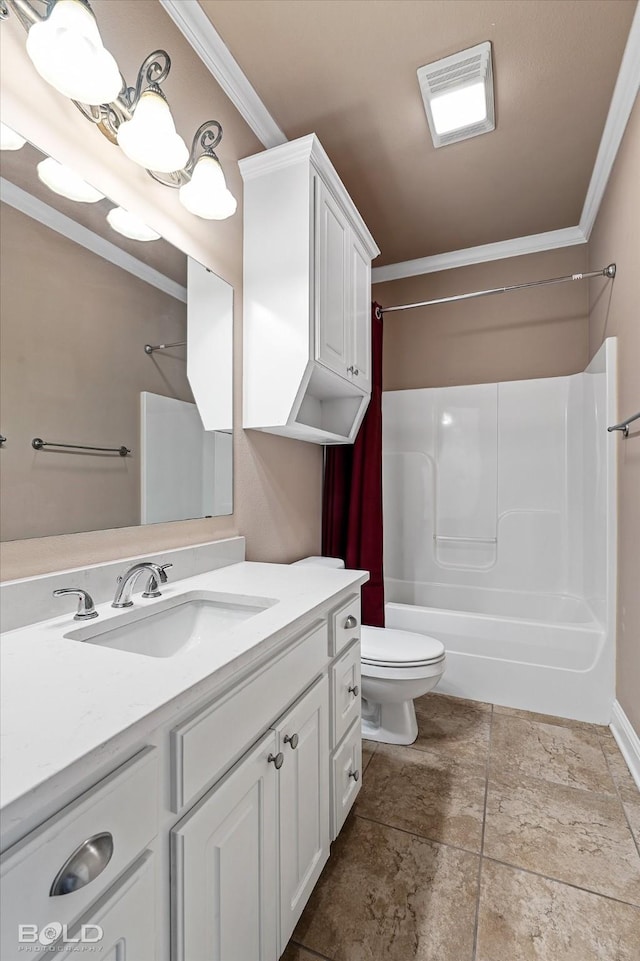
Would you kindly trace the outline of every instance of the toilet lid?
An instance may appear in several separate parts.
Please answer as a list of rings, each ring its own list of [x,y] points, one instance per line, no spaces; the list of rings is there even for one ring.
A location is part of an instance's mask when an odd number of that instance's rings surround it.
[[[372,627],[363,625],[361,629],[361,658],[364,663],[394,666],[420,665],[443,659],[445,652],[444,644],[434,637],[396,629]]]

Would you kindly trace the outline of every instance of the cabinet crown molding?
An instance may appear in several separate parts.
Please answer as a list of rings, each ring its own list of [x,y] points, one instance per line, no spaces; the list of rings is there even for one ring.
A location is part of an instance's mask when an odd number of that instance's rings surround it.
[[[290,167],[297,162],[311,162],[332,192],[350,219],[371,259],[380,255],[380,250],[315,133],[298,139],[285,143],[239,161],[239,167],[244,183],[251,180],[277,170]]]

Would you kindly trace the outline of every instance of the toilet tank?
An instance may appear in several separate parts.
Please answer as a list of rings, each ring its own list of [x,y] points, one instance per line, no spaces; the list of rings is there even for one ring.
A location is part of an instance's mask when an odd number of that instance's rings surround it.
[[[311,556],[302,559],[294,563],[292,566],[309,565],[323,566],[323,567],[335,569],[344,569],[345,565],[343,560],[339,558],[326,557],[322,556]]]

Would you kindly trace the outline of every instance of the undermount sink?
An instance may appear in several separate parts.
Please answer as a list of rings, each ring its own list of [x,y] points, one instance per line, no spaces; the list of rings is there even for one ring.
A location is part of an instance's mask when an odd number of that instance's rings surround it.
[[[206,591],[193,591],[157,603],[146,609],[141,606],[131,611],[101,623],[97,621],[90,625],[65,634],[66,638],[86,643],[152,657],[171,657],[185,652],[203,644],[215,644],[226,633],[242,622],[273,606],[277,601],[268,598],[226,594]]]

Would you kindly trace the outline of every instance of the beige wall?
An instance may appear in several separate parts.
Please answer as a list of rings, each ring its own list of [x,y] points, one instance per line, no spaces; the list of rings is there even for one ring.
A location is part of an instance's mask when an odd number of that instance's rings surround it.
[[[2,540],[130,526],[140,522],[140,390],[193,402],[183,351],[167,352],[160,363],[143,352],[144,343],[175,343],[186,339],[186,305],[4,203],[0,209],[0,253],[2,268],[0,291],[1,338],[0,365],[0,402],[3,432],[10,438],[0,458],[0,531]],[[35,437],[67,443],[130,447],[132,456],[33,451],[30,441]]]
[[[386,314],[384,320],[383,385],[386,390],[482,383],[563,375],[583,370],[588,362],[588,291],[586,283],[577,282],[519,291],[450,304]],[[372,296],[383,306],[412,303],[468,292],[566,275],[585,270],[587,263],[587,245],[567,248],[454,269],[375,285]]]
[[[618,410],[620,420],[640,411],[640,100],[637,100],[616,160],[609,183],[589,244],[591,264],[596,267],[605,262],[616,262],[618,270],[614,284],[606,284],[599,280],[590,282],[590,354],[595,353],[606,336],[618,336]],[[636,731],[640,734],[640,427],[637,421],[626,440],[616,434],[619,457],[618,540],[618,603],[617,698]]]
[[[92,0],[105,44],[113,51],[129,83],[133,83],[142,58],[153,49],[166,48],[172,57],[172,70],[164,88],[170,100],[179,131],[189,143],[198,125],[206,119],[218,119],[224,127],[224,138],[218,151],[230,188],[240,202],[236,216],[224,222],[204,222],[182,210],[175,192],[160,186],[89,126],[72,105],[39,78],[24,52],[25,34],[13,15],[0,30],[0,86],[3,121],[21,132],[47,153],[72,166],[110,198],[138,214],[175,245],[234,285],[236,428],[241,424],[242,212],[242,181],[235,161],[264,149],[156,0]],[[320,549],[322,450],[317,446],[264,435],[245,433],[237,428],[234,455],[234,514],[230,517],[4,543],[0,552],[4,579],[204,541],[242,532],[247,538],[247,554],[251,559],[285,561]]]

